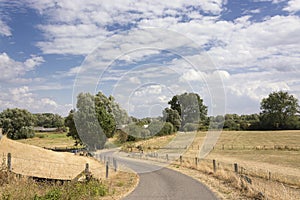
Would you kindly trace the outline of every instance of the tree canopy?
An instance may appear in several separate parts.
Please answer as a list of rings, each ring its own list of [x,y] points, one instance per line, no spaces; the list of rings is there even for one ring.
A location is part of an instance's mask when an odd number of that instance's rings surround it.
[[[181,119],[179,114],[177,110],[174,110],[169,108],[165,108],[165,110],[163,112],[163,120],[170,123],[174,126],[174,130],[177,131],[181,126]]]
[[[65,121],[67,127],[69,127],[69,131],[68,135],[73,137],[78,143],[84,143],[88,146],[93,147],[102,148],[107,138],[113,137],[117,127],[124,124],[128,124],[131,119],[128,115],[126,111],[120,107],[118,103],[117,104],[112,96],[107,98],[103,93],[99,92],[95,95],[87,93],[80,93],[77,97],[77,101],[76,110],[72,110],[69,114]]]
[[[177,95],[173,96],[173,98],[167,103],[171,105],[170,106],[172,110],[176,110],[178,113],[181,119],[181,128],[182,128],[188,123],[195,123],[200,125],[206,118],[207,116],[207,106],[204,105],[203,101],[198,94],[194,93],[183,93],[185,94]]]
[[[62,128],[64,125],[64,119],[60,115],[51,113],[37,113],[39,114],[34,114],[35,120],[35,126],[37,126],[47,128]]]
[[[3,111],[0,115],[0,125],[1,125],[3,129],[3,133],[7,134],[8,138],[15,139],[20,139],[34,137],[34,133],[33,128],[35,120],[34,116],[28,111],[23,109],[15,108],[13,109],[7,109]]]
[[[270,93],[268,97],[261,100],[261,111],[260,115],[261,127],[264,129],[295,129],[299,128],[299,118],[295,115],[299,113],[299,110],[298,99],[291,95],[287,92],[281,91],[277,92],[274,92]]]

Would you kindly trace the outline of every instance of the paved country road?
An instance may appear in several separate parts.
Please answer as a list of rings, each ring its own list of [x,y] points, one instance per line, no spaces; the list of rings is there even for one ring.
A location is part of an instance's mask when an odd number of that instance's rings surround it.
[[[102,155],[108,157],[114,157],[118,163],[130,168],[139,174],[140,180],[138,185],[134,191],[126,197],[125,196],[124,200],[212,200],[219,199],[208,188],[198,181],[190,177],[170,169],[161,167],[161,166],[147,162],[137,160],[133,159],[129,159],[122,157],[117,156],[113,151],[108,151],[110,152],[101,153]]]

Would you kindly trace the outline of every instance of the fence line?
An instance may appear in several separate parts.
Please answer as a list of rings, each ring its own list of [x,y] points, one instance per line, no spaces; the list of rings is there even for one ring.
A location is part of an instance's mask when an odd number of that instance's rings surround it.
[[[8,153],[6,157],[3,153],[3,158],[2,160],[6,166],[8,170],[15,174],[19,175],[23,175],[31,177],[50,179],[57,180],[67,180],[78,179],[79,176],[85,175],[86,180],[90,180],[91,175],[91,171],[101,170],[94,167],[90,167],[89,163],[85,163],[84,165],[74,164],[52,161],[33,159],[28,159],[15,156],[10,153]],[[67,170],[71,174],[76,174],[76,170],[78,174],[75,178],[64,174],[64,170]],[[114,171],[117,171],[117,164],[116,159],[113,163]],[[108,177],[108,168],[105,177],[109,178]],[[56,173],[60,174],[55,176],[52,175]],[[73,166],[72,170],[70,170],[70,166]]]
[[[146,154],[138,153],[129,153],[130,157],[141,159],[157,161],[159,162],[177,164],[182,166],[195,168],[201,170],[202,166],[198,163],[206,163],[209,168],[215,173],[222,168],[222,170],[235,172],[238,175],[244,175],[249,183],[250,177],[257,178],[261,178],[266,180],[275,181],[281,183],[288,184],[288,185],[300,187],[300,179],[294,176],[290,175],[282,174],[278,172],[273,172],[270,170],[250,167],[246,167],[237,163],[228,163],[220,161],[213,159],[200,159],[197,157],[191,157],[179,155],[180,156],[173,156],[169,154],[158,154],[155,152],[150,153],[144,153]],[[196,146],[195,144],[196,148],[199,148]],[[189,148],[193,148],[192,146]]]

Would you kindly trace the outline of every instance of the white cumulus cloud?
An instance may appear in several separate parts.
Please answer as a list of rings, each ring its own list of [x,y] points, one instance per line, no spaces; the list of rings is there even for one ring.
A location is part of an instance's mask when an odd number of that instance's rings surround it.
[[[37,66],[41,65],[44,61],[43,57],[39,56],[32,55],[31,58],[28,59],[23,62],[16,61],[11,58],[5,53],[1,53],[0,56],[0,70],[2,74],[0,77],[0,81],[13,81],[13,79],[19,78],[23,76],[27,72],[34,70]]]

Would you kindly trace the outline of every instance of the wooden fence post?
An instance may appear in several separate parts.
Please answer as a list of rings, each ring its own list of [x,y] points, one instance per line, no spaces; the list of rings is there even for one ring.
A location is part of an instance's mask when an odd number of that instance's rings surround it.
[[[238,164],[236,163],[234,163],[234,171],[237,175],[238,173]]]
[[[115,172],[117,171],[117,162],[115,158],[113,158],[113,164]]]
[[[182,155],[180,155],[180,166],[182,163]]]
[[[9,171],[12,171],[12,167],[11,158],[11,153],[8,153],[7,156],[7,166]]]
[[[198,163],[198,159],[199,158],[195,157],[195,164],[197,168]]]
[[[109,172],[109,164],[107,160],[106,162],[106,178],[108,178]]]
[[[86,180],[89,181],[91,180],[91,174],[89,168],[89,163],[86,163],[85,170],[85,172]]]
[[[268,179],[271,180],[271,172],[269,171],[268,175],[269,173],[269,175]]]
[[[216,160],[213,160],[213,170],[215,174],[216,172]]]

